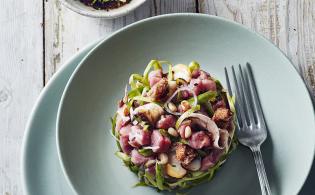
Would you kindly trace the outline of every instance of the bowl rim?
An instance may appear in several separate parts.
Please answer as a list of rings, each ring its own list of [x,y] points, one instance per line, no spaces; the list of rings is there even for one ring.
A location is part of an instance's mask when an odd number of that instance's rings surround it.
[[[92,17],[93,18],[97,18],[112,19],[120,17],[126,15],[132,11],[136,9],[142,5],[147,0],[135,0],[131,1],[136,3],[130,3],[127,5],[122,6],[118,8],[114,9],[116,11],[108,10],[110,11],[102,10],[96,10],[94,11],[85,9],[81,9],[74,6],[70,3],[67,1],[75,1],[73,0],[59,0],[64,6],[73,11],[84,16]],[[88,7],[88,6],[80,2],[82,5]]]
[[[236,26],[237,28],[241,28],[255,35],[260,39],[266,43],[277,49],[282,55],[291,65],[290,67],[297,73],[298,77],[302,82],[305,89],[307,93],[307,100],[311,103],[313,112],[313,116],[315,119],[315,109],[313,99],[310,93],[310,90],[296,67],[294,66],[292,62],[286,55],[279,47],[275,45],[269,40],[262,35],[252,30],[248,27],[238,23],[219,16],[211,15],[200,13],[173,13],[169,14],[160,15],[144,19],[128,25],[118,30],[109,36],[100,41],[95,47],[91,49],[81,61],[73,72],[65,87],[63,92],[61,98],[58,109],[56,121],[56,138],[57,152],[62,171],[63,172],[68,183],[74,192],[79,194],[75,186],[70,178],[70,174],[68,174],[68,169],[64,162],[60,141],[60,128],[61,113],[62,113],[65,101],[65,97],[67,96],[69,90],[68,89],[71,85],[72,82],[83,65],[87,58],[89,58],[101,45],[105,43],[110,39],[129,29],[145,23],[158,20],[162,18],[188,17],[204,18],[218,20],[227,24]],[[300,192],[307,179],[313,164],[315,157],[315,144],[312,149],[312,159],[307,166],[307,175],[302,181],[302,185],[298,188],[296,193]],[[315,120],[313,123],[315,124]]]

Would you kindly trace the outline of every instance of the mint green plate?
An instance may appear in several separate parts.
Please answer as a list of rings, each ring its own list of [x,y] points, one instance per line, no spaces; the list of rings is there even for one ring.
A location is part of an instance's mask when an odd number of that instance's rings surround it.
[[[61,168],[57,154],[56,141],[56,135],[55,131],[56,127],[56,121],[57,111],[60,99],[65,86],[71,74],[81,60],[96,44],[95,43],[88,46],[70,59],[52,78],[41,93],[34,107],[26,128],[23,140],[22,157],[22,180],[25,195],[73,195],[75,194],[66,181]]]
[[[298,194],[309,172],[313,161],[315,142],[315,126],[313,106],[305,85],[288,59],[273,45],[260,36],[235,23],[220,18],[197,14],[174,14],[151,18],[131,25],[119,31],[109,38],[101,42],[96,48],[92,50],[74,72],[67,85],[59,107],[57,123],[57,139],[58,153],[66,176],[74,190],[83,195],[119,194],[138,195],[149,195],[158,194],[154,189],[141,187],[135,188],[130,187],[137,182],[137,178],[125,168],[120,160],[115,157],[113,153],[118,149],[109,133],[110,126],[109,117],[115,112],[117,99],[123,95],[124,88],[131,73],[141,72],[150,59],[157,58],[170,61],[174,63],[187,63],[193,60],[200,62],[202,68],[214,75],[224,83],[224,66],[235,64],[251,62],[269,131],[268,140],[261,146],[273,194],[284,195]],[[257,176],[252,156],[248,149],[240,146],[228,159],[211,183],[206,183],[191,190],[191,194],[205,195],[212,194],[260,194]]]

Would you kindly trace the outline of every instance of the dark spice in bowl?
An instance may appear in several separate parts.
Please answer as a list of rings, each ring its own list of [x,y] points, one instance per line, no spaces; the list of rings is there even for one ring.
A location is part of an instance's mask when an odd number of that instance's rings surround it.
[[[118,8],[130,2],[132,0],[123,0],[125,1],[119,0],[79,0],[86,5],[90,6],[96,9],[100,9],[107,10]]]

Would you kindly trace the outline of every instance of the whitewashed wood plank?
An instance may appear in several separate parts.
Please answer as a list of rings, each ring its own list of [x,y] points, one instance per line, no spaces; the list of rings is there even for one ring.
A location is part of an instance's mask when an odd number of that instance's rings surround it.
[[[110,20],[101,19],[82,16],[72,11],[61,5],[59,0],[53,0],[45,2],[46,11],[45,14],[45,78],[46,83],[62,63],[87,44],[109,35],[114,31],[137,20],[148,17],[152,15],[151,7],[153,7],[152,1],[148,1],[134,12],[124,17],[118,19]]]
[[[1,9],[0,14],[0,60],[1,58],[0,67],[0,194],[9,195],[13,195],[22,194],[20,165],[21,145],[23,135],[26,121],[30,113],[31,109],[39,93],[43,86],[43,43],[42,20],[43,9],[41,0],[26,0],[22,1],[0,1],[0,5]]]
[[[249,1],[241,0],[228,0],[224,1],[216,0],[199,0],[200,9],[199,7],[200,13],[207,13],[212,15],[216,15],[222,17],[238,22],[259,33],[268,38],[271,36],[269,11],[268,6],[269,8],[269,1],[263,0],[247,0]]]
[[[142,6],[130,14],[124,17],[112,20],[98,19],[82,16],[71,11],[61,5],[58,0],[52,0],[45,2],[46,11],[45,18],[45,81],[47,82],[62,63],[82,47],[89,43],[102,37],[110,35],[114,31],[134,22],[154,15],[175,12],[191,12],[195,11],[195,0],[176,0],[172,1],[166,0],[149,0]]]
[[[224,1],[216,0],[199,0],[200,12],[220,16],[240,23],[263,35],[270,40],[282,50],[289,58],[300,72],[314,94],[315,94],[315,76],[314,63],[315,55],[314,34],[315,30],[314,17],[315,12],[314,1],[310,0],[228,0]]]
[[[298,64],[301,73],[309,88],[311,92],[315,95],[315,72],[314,68],[315,54],[315,44],[314,40],[315,26],[314,20],[315,22],[315,5],[314,1],[310,0],[293,0],[289,2],[289,10],[290,12],[288,25],[289,23],[291,33],[289,33],[289,42],[290,56],[294,62]]]
[[[155,0],[155,11],[156,15],[158,15],[170,13],[190,12],[196,12],[196,0],[159,0]]]

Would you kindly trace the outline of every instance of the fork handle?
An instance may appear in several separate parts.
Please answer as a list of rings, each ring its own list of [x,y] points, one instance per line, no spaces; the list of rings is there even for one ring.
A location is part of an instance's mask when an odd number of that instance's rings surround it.
[[[260,146],[256,146],[258,147],[251,147],[252,152],[254,157],[256,167],[259,179],[262,195],[271,195],[271,192],[269,184],[265,170],[263,161],[262,156],[260,149]]]

